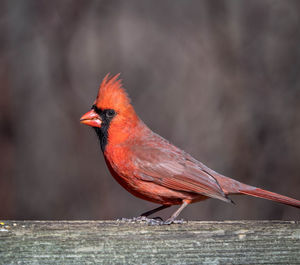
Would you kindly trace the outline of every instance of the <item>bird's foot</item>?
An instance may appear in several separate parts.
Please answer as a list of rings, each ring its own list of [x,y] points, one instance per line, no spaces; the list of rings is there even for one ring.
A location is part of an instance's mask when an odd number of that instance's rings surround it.
[[[187,222],[182,219],[178,220],[166,219],[168,220],[164,221],[160,218],[157,218],[153,219],[149,219],[146,221],[148,225],[154,226],[157,225],[165,225],[178,224],[182,224]]]
[[[139,222],[148,221],[146,220],[150,219],[145,216],[137,216],[139,217],[134,217],[135,220]]]
[[[187,222],[182,219],[177,220],[173,220],[172,218],[170,218],[165,221],[160,217],[150,218],[148,218],[144,216],[138,216],[140,217],[128,218],[124,218],[118,219],[116,220],[121,222],[138,223],[145,223],[150,226],[171,225],[169,224],[183,224]]]
[[[164,222],[162,218],[158,217],[154,217],[156,218],[147,218],[146,223],[148,224],[146,225],[153,226],[163,225]]]
[[[187,221],[182,220],[184,219],[175,220],[171,218],[167,219],[167,220],[163,222],[163,225],[178,224],[183,224],[187,222]]]
[[[125,222],[132,223],[136,221],[135,218],[121,218],[116,220],[119,222]]]
[[[187,222],[182,219],[178,220],[172,220],[171,218],[166,220],[167,221],[163,221],[160,217],[152,219],[147,219],[146,221],[148,225],[152,226],[161,225],[180,224],[183,224]]]
[[[163,222],[162,218],[158,217],[152,218],[148,218],[145,216],[137,216],[139,217],[128,218],[124,218],[118,219],[116,220],[122,222],[137,223],[144,222],[148,224],[149,225],[159,225],[163,223]]]
[[[148,218],[144,216],[140,216],[136,218],[137,220],[137,221],[141,222],[145,222],[146,224],[151,226],[160,225],[164,222],[163,221],[161,217],[149,218]]]

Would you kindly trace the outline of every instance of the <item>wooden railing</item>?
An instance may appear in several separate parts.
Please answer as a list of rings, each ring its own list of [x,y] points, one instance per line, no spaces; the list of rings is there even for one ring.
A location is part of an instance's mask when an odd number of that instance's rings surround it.
[[[300,264],[300,222],[292,221],[235,221],[213,222],[197,222],[193,221],[180,224],[157,226],[150,226],[144,223],[134,223],[118,221],[1,221],[0,226],[0,264],[286,264]]]

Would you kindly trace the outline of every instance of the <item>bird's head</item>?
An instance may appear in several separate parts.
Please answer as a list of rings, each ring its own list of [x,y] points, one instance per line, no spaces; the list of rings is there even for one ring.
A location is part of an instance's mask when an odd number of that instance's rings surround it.
[[[99,136],[101,141],[105,140],[104,147],[101,142],[101,146],[103,151],[107,142],[108,134],[114,134],[114,140],[122,140],[121,138],[127,135],[123,132],[133,127],[137,124],[138,118],[131,104],[130,105],[130,100],[126,92],[122,86],[121,80],[119,78],[120,73],[110,78],[108,73],[103,80],[100,86],[96,99],[92,105],[92,109],[81,117],[80,122],[84,124],[88,125],[94,128]]]

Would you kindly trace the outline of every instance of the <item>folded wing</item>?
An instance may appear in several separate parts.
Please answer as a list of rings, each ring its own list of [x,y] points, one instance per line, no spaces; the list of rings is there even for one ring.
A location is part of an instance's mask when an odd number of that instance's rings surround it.
[[[201,163],[196,160],[188,154],[176,147],[157,135],[156,141],[147,141],[132,145],[131,151],[132,153],[134,168],[134,176],[144,181],[149,181],[174,190],[200,194],[205,196],[219,199],[228,202],[232,201],[227,198],[216,179],[201,167]]]

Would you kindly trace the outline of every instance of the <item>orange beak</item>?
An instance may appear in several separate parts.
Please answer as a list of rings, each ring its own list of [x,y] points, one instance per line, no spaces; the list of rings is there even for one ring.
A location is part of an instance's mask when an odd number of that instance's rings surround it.
[[[92,110],[86,113],[80,118],[80,122],[83,124],[85,124],[92,127],[97,127],[101,128],[102,121],[99,115],[92,109]]]

